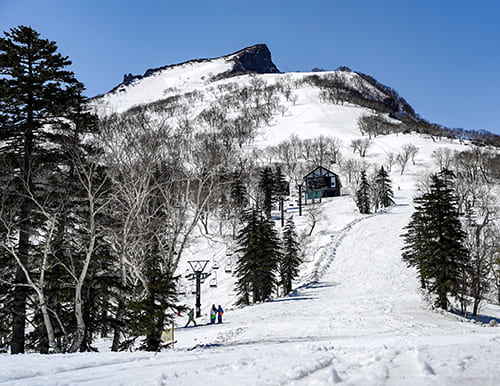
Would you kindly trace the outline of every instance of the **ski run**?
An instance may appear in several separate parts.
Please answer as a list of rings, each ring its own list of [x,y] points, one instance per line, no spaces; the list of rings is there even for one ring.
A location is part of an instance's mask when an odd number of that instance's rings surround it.
[[[323,203],[325,211],[316,237],[318,256],[310,265],[308,279],[292,295],[261,304],[225,311],[223,324],[184,329],[185,316],[179,317],[175,333],[175,350],[164,350],[156,354],[147,352],[119,353],[104,352],[67,355],[2,355],[0,362],[0,385],[60,385],[69,384],[92,385],[257,385],[323,385],[339,383],[347,385],[463,385],[467,384],[496,385],[500,376],[500,329],[464,320],[454,315],[433,310],[420,294],[415,272],[406,268],[401,259],[401,228],[407,224],[412,211],[411,190],[403,189],[396,193],[396,205],[386,212],[351,219],[343,214],[353,210],[346,198],[333,199]],[[201,299],[207,310],[212,299]],[[489,310],[499,314],[498,308]]]

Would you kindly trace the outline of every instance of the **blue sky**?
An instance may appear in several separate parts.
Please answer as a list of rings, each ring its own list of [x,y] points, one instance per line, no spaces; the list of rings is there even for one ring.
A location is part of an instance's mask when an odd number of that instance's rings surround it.
[[[266,43],[272,52],[273,61],[281,71],[309,71],[315,67],[330,69],[343,65],[370,75],[399,92],[424,119],[451,127],[488,130],[500,134],[500,18],[500,1],[394,0],[339,1],[335,0],[283,1],[208,1],[54,0],[0,0],[0,30],[5,31],[20,24],[33,26],[43,37],[56,41],[61,53],[70,57],[76,77],[86,85],[88,97],[108,91],[122,81],[124,73],[142,74],[147,69],[197,58],[218,57],[257,43]]]

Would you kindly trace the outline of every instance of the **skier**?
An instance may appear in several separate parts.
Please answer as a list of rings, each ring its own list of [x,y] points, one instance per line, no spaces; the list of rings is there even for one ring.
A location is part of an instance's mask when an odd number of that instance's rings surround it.
[[[190,322],[193,321],[195,327],[197,326],[196,322],[194,318],[194,310],[192,309],[190,309],[188,313],[188,319],[189,317],[187,324],[186,322],[185,328],[187,328]]]
[[[215,304],[213,304],[211,310],[210,314],[211,320],[211,324],[214,324],[216,319],[216,316],[218,312],[217,307],[216,309]]]
[[[222,316],[224,311],[223,310],[220,304],[218,307],[218,323],[222,323]]]

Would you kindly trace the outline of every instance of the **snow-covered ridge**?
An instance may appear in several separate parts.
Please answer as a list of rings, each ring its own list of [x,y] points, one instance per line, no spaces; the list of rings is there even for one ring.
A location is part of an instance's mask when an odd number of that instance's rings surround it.
[[[148,69],[144,75],[124,75],[124,82],[106,94],[93,98],[93,104],[109,107],[108,112],[123,112],[134,106],[146,104],[175,95],[180,95],[202,89],[207,85],[217,80],[235,75],[249,73],[278,73],[279,71],[272,61],[270,52],[265,44],[257,44],[228,55],[212,59],[196,59],[177,64],[164,66],[156,69]]]

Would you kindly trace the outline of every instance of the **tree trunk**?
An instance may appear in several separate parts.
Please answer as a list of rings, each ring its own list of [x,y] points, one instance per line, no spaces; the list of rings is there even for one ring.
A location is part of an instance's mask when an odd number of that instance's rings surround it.
[[[53,328],[48,311],[43,294],[39,295],[41,303],[43,301],[41,308],[42,314],[46,328],[47,332],[47,335],[49,343],[49,347],[53,349],[56,353],[61,353],[61,350],[55,339],[55,336]]]
[[[26,300],[28,295],[26,287],[27,280],[24,272],[18,264],[16,271],[15,280],[16,286],[14,290],[12,312],[13,315],[12,326],[11,354],[15,354],[24,353],[25,337],[26,311]],[[28,268],[29,245],[31,206],[29,198],[24,197],[20,214],[21,220],[19,233],[18,250],[21,265]],[[33,136],[31,130],[31,126],[33,123],[33,115],[28,113],[28,128],[25,134],[24,141],[23,168],[21,177],[24,184],[24,189],[30,189],[32,184],[30,171],[33,143]]]
[[[112,346],[111,351],[118,351],[120,342],[120,336],[122,323],[125,315],[125,296],[124,292],[127,283],[126,278],[126,273],[125,258],[122,251],[120,255],[120,268],[121,282],[122,288],[118,291],[120,292],[118,302],[116,316],[116,324],[114,329],[114,333]]]
[[[77,324],[77,328],[74,340],[69,352],[76,352],[81,348],[85,333],[85,323],[83,318],[82,305],[82,287],[87,274],[91,259],[93,255],[96,237],[94,211],[94,206],[91,200],[90,211],[91,209],[90,222],[90,240],[85,259],[75,290],[75,316]]]
[[[118,302],[116,316],[116,324],[114,328],[114,333],[112,345],[111,350],[115,352],[118,351],[120,342],[121,324],[122,325],[123,318],[125,314],[125,304],[123,298],[121,293]]]
[[[26,279],[24,273],[20,267],[18,266],[16,270],[15,282],[17,286],[14,291],[13,297],[12,310],[13,317],[12,322],[11,354],[15,354],[24,353],[25,338],[26,308],[27,289],[23,286],[26,284]],[[27,258],[23,256],[21,260],[23,264],[27,264]],[[27,252],[25,247],[24,252],[20,247],[20,254],[23,255]],[[20,238],[25,234],[22,231]],[[25,244],[20,242],[20,245]]]

